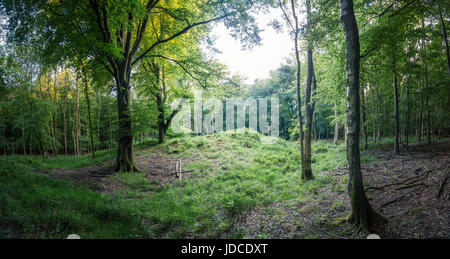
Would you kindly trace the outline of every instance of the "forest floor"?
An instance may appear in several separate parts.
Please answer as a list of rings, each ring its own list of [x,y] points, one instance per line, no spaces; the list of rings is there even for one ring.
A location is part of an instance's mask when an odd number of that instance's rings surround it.
[[[368,151],[378,158],[376,162],[362,163],[362,170],[368,198],[375,209],[388,220],[387,224],[379,228],[378,233],[384,238],[446,239],[450,238],[450,166],[450,141],[434,144],[419,144],[411,145],[409,150],[402,150],[402,154],[396,154],[390,150]],[[347,192],[336,191],[333,186],[326,185],[315,190],[326,196],[326,199],[318,199],[294,206],[278,203],[270,207],[258,207],[252,210],[242,221],[241,226],[247,228],[248,238],[257,238],[260,232],[265,232],[274,238],[289,238],[301,236],[324,238],[336,238],[341,239],[353,237],[363,237],[360,235],[352,236],[347,224],[343,223],[351,208]],[[327,172],[339,178],[346,176],[346,167]]]
[[[129,225],[140,225],[136,229],[128,231],[125,226],[110,230],[93,230],[72,222],[77,220],[65,214],[63,228],[45,237],[59,237],[72,232],[88,237],[211,238],[366,238],[362,233],[355,235],[345,220],[351,209],[346,186],[345,147],[325,141],[316,142],[313,146],[313,168],[316,180],[304,183],[298,176],[299,169],[297,143],[282,141],[274,145],[262,145],[257,134],[229,134],[171,139],[167,145],[142,148],[136,153],[136,162],[143,172],[136,174],[118,174],[113,172],[113,160],[109,159],[87,167],[72,168],[49,166],[44,170],[34,170],[40,175],[72,183],[102,196],[90,199],[107,199],[106,204],[114,203],[113,210],[123,218],[108,218],[115,227],[118,220],[128,220]],[[362,154],[362,170],[368,197],[373,207],[388,219],[388,223],[376,231],[384,238],[450,238],[450,141],[444,141],[434,145],[414,144],[399,154],[394,154],[388,146],[377,145]],[[110,210],[95,202],[96,209],[84,213],[90,218],[106,217],[102,210]],[[55,215],[48,215],[39,219],[53,224]],[[77,193],[74,203],[86,203],[85,198],[79,200]],[[49,230],[27,226],[36,232]],[[176,164],[181,162],[182,171],[178,173]]]

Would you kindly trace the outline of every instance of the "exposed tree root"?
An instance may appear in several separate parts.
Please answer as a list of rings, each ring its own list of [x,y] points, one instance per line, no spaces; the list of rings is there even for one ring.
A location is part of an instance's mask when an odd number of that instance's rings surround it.
[[[421,183],[416,183],[410,184],[396,188],[395,190],[402,190],[411,188],[419,186],[422,186],[426,184],[423,182],[419,182]]]
[[[438,198],[438,199],[442,196],[444,189],[445,186],[448,181],[449,175],[449,173],[447,173],[446,177],[444,179],[441,183],[439,188],[436,194],[436,198]]]
[[[405,197],[411,193],[416,191],[420,189],[422,187],[417,187],[419,188],[416,188],[407,192],[406,193],[395,198],[381,205],[380,208],[386,207],[387,206]]]
[[[367,234],[374,233],[370,231],[375,229],[375,226],[379,226],[380,224],[384,224],[388,221],[387,220],[375,211],[372,208],[369,203],[369,206],[364,210],[366,211],[359,210],[361,211],[352,211],[348,218],[348,222],[352,224],[352,228],[356,236],[359,232],[364,232],[362,233]]]
[[[380,190],[385,188],[388,187],[405,184],[407,183],[410,185],[414,184],[415,183],[428,177],[431,172],[432,171],[427,171],[421,175],[412,177],[404,180],[400,182],[388,184],[381,186],[371,186],[365,189],[365,191],[372,190]],[[399,189],[402,189],[402,187],[399,187]]]

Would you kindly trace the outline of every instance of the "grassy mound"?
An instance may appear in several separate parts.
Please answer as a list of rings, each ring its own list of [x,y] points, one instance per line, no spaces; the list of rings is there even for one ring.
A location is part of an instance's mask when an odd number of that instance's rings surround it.
[[[123,174],[114,176],[127,186],[113,195],[94,193],[81,186],[75,186],[69,183],[27,173],[45,168],[73,168],[101,162],[111,158],[113,154],[106,152],[93,161],[86,158],[66,157],[55,159],[47,159],[18,156],[0,158],[0,199],[2,236],[62,238],[74,232],[85,238],[161,238],[239,238],[243,235],[235,226],[236,221],[248,211],[256,206],[264,206],[278,202],[297,204],[319,195],[314,191],[321,186],[335,182],[334,177],[325,172],[345,165],[345,147],[324,141],[314,142],[313,147],[312,165],[316,180],[308,182],[302,182],[300,175],[299,143],[280,140],[273,144],[267,144],[262,135],[246,131],[194,137],[182,137],[169,140],[167,145],[150,147],[139,152],[140,157],[160,152],[162,156],[189,161],[185,166],[187,170],[194,171],[193,176],[170,183],[150,181],[145,173],[137,174]]]

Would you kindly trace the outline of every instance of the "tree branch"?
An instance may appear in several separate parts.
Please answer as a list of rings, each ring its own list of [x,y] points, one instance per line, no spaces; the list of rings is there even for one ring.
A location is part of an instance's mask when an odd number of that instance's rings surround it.
[[[134,65],[142,59],[147,56],[147,54],[151,51],[157,46],[163,43],[169,42],[170,41],[186,33],[192,29],[193,28],[198,26],[203,25],[216,21],[223,19],[234,14],[235,12],[227,14],[226,14],[222,16],[218,17],[208,20],[192,24],[187,26],[183,29],[169,37],[168,38],[159,40],[154,43],[145,51],[131,63],[132,67]]]
[[[183,64],[185,62],[180,61],[167,57],[166,57],[162,55],[151,55],[147,57],[152,57],[165,59],[171,61],[175,63],[180,67],[181,67],[183,71],[187,74],[193,79],[197,81],[202,87],[202,88],[206,89],[207,86],[198,78],[193,75]]]

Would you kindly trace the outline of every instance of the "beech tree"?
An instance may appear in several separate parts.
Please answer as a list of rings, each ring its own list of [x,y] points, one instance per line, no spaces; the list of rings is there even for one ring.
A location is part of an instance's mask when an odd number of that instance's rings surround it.
[[[343,30],[345,35],[346,53],[347,94],[347,128],[346,132],[347,136],[347,155],[349,175],[348,189],[351,200],[352,207],[352,211],[349,217],[350,222],[354,224],[357,229],[369,233],[369,227],[383,220],[383,219],[372,207],[368,201],[364,190],[360,162],[360,150],[359,146],[360,134],[360,96],[359,92],[360,84],[360,53],[359,32],[354,13],[353,0],[340,0],[340,17]]]

